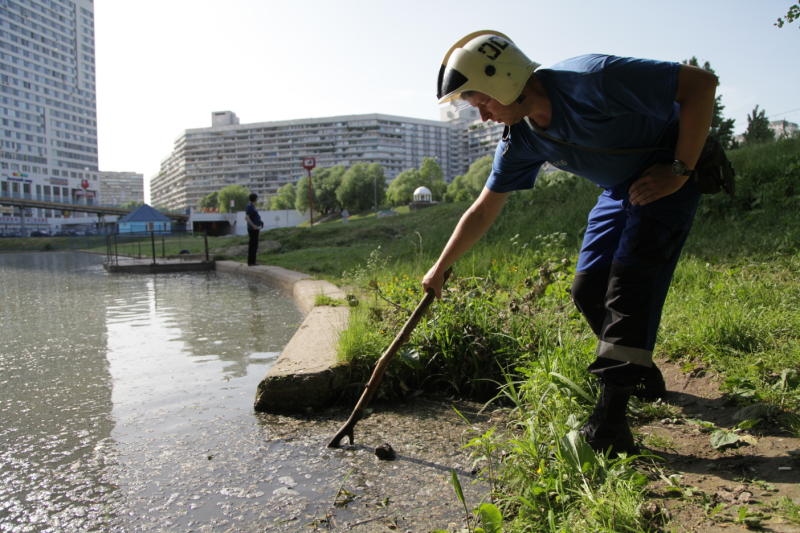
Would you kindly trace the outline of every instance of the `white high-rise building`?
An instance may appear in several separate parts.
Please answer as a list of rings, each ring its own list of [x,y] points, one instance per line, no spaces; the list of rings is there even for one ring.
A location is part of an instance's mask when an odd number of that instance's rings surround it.
[[[94,28],[93,0],[0,0],[0,196],[73,203],[98,203],[98,163],[96,109]],[[47,223],[62,216],[61,210],[32,209],[27,215]],[[4,208],[2,214],[8,215],[11,208]]]

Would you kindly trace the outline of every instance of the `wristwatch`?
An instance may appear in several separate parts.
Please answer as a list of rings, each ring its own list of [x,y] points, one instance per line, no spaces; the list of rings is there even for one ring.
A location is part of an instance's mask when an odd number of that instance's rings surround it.
[[[682,161],[677,159],[673,161],[671,167],[671,171],[673,175],[680,176],[687,176],[691,174],[694,170],[688,168],[688,166]]]

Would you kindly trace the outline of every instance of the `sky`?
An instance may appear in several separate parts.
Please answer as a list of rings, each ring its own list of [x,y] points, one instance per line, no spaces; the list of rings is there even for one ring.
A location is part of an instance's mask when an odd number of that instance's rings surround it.
[[[503,1],[451,0],[296,0],[94,0],[99,160],[100,170],[142,172],[146,189],[183,130],[211,126],[211,112],[230,110],[237,114],[242,124],[259,122],[352,114],[378,113],[439,120],[439,108],[435,96],[436,77],[444,53],[462,36],[479,29],[495,29],[508,35],[530,58],[544,66],[582,53],[605,53],[673,61],[697,57],[701,64],[707,60],[719,76],[724,118],[734,118],[736,134],[747,129],[747,117],[757,104],[771,120],[785,119],[800,124],[800,29],[798,23],[778,29],[773,22],[787,12],[794,0],[603,0],[507,0]]]

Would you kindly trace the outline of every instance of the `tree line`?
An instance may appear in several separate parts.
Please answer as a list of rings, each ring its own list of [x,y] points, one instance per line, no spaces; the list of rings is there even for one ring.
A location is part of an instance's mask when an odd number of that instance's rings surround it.
[[[434,158],[425,158],[419,168],[408,169],[402,172],[387,185],[383,167],[377,163],[357,163],[347,168],[342,165],[316,168],[311,174],[311,188],[307,176],[281,186],[273,196],[261,199],[260,207],[273,210],[295,209],[299,212],[306,212],[312,202],[314,212],[323,216],[344,211],[360,213],[380,208],[407,205],[412,202],[414,191],[422,185],[431,191],[433,202],[472,201],[480,191],[491,169],[492,156],[486,156],[475,161],[465,174],[457,176],[449,185],[445,182],[442,169]],[[204,197],[199,204],[200,208],[222,212],[234,212],[244,210],[248,202],[249,190],[241,185],[229,185]]]

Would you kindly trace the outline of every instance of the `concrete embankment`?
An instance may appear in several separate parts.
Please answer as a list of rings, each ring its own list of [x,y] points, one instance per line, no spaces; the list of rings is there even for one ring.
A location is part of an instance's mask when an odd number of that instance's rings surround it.
[[[254,406],[257,411],[272,412],[295,412],[327,406],[336,398],[346,382],[346,366],[338,363],[336,353],[339,335],[347,326],[349,311],[347,306],[314,306],[318,295],[344,300],[346,295],[341,289],[326,281],[311,279],[308,275],[274,266],[249,266],[231,261],[216,261],[216,270],[223,272],[230,272],[255,278],[284,291],[293,298],[297,306],[305,315],[305,319],[257,388]]]

